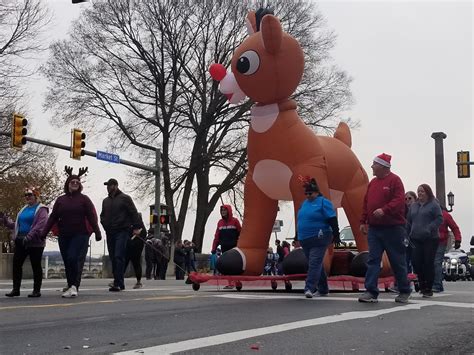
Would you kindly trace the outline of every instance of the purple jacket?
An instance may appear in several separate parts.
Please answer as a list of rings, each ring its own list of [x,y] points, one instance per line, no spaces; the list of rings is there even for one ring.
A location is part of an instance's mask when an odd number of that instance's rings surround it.
[[[90,233],[87,228],[86,221],[87,220],[96,234],[100,234],[97,217],[93,204],[89,197],[79,192],[71,194],[66,194],[58,197],[54,205],[46,225],[43,231],[44,237],[56,222],[59,230],[59,235],[69,237],[80,235],[90,236]]]
[[[48,207],[39,203],[35,211],[35,216],[31,228],[26,237],[28,247],[45,247],[46,243],[45,239],[42,238],[42,231],[48,219]],[[15,240],[18,234],[18,217],[26,206],[26,205],[18,212],[15,222],[12,221],[5,217],[3,221],[4,226],[12,230],[13,230],[12,239]]]

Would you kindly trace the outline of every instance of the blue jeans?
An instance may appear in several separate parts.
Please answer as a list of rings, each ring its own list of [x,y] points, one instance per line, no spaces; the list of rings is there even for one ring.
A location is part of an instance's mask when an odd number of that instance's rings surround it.
[[[78,287],[79,285],[80,275],[83,271],[79,269],[83,255],[87,253],[89,239],[89,235],[82,235],[78,235],[70,236],[59,236],[58,241],[60,252],[64,262],[67,281],[69,287],[74,286]]]
[[[442,264],[446,250],[447,246],[446,244],[439,244],[437,249],[436,252],[434,262],[434,278],[433,287],[432,287],[434,291],[440,291],[438,292],[444,291],[443,283],[443,279]]]
[[[323,265],[324,256],[328,246],[331,244],[333,237],[332,233],[325,233],[323,236],[319,237],[318,236],[306,239],[299,240],[308,261],[308,269],[305,287],[305,291],[315,292],[317,289],[321,294],[325,294],[329,292],[327,277]]]
[[[371,293],[374,297],[378,297],[379,292],[378,285],[378,279],[380,271],[383,252],[386,251],[388,257],[395,277],[398,289],[402,293],[411,293],[411,291],[407,276],[407,269],[405,252],[406,247],[403,243],[406,233],[405,226],[369,226],[368,235],[369,256],[368,261],[368,266],[365,278],[365,287],[367,291]]]
[[[112,268],[114,279],[114,286],[118,287],[122,289],[125,288],[124,280],[124,276],[126,264],[127,246],[128,239],[132,238],[131,237],[131,231],[127,230],[123,230],[108,234],[107,235],[107,245],[109,254],[112,264]]]

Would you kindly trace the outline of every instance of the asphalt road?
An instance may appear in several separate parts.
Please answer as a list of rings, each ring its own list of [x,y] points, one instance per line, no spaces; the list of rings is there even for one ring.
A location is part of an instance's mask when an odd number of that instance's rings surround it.
[[[110,280],[84,280],[79,296],[75,299],[62,299],[60,290],[64,285],[64,280],[44,280],[41,299],[26,298],[31,288],[31,281],[24,281],[21,297],[10,299],[2,296],[11,288],[11,281],[0,281],[0,354],[105,354],[121,352],[155,354],[177,353],[184,354],[245,354],[249,353],[274,354],[474,354],[474,305],[474,282],[447,283],[446,291],[428,300],[414,294],[409,304],[403,305],[393,302],[395,294],[381,293],[379,304],[362,304],[357,302],[358,292],[333,292],[326,298],[304,299],[302,292],[302,283],[295,283],[293,292],[271,291],[269,286],[262,285],[252,286],[245,285],[241,292],[204,285],[196,292],[188,285],[173,280],[161,281],[146,281],[144,289],[132,290],[133,280],[128,278],[126,291],[118,293],[109,293],[106,286]]]

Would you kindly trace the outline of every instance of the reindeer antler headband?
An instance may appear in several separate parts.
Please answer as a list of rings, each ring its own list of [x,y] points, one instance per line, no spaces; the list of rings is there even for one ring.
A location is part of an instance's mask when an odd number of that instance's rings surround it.
[[[77,176],[79,178],[82,176],[86,176],[88,172],[88,167],[81,167],[80,169],[79,167],[79,172]],[[66,164],[64,171],[65,169],[65,174],[69,177],[74,176],[73,172],[73,168],[71,166],[67,166]]]

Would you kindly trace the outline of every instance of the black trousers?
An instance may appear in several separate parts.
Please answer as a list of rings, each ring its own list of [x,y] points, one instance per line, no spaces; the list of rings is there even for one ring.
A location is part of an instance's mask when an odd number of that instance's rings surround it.
[[[125,263],[125,270],[131,260],[136,276],[137,282],[140,282],[142,277],[142,272],[141,257],[144,246],[144,243],[139,238],[135,238],[132,240],[131,238],[127,243],[127,251]]]
[[[15,249],[13,259],[13,289],[19,291],[21,286],[22,276],[22,268],[25,260],[27,256],[29,256],[33,272],[34,282],[33,290],[39,292],[40,292],[43,277],[42,272],[41,261],[43,253],[44,247],[31,247],[25,248],[22,243],[22,239],[15,239]]]
[[[432,289],[434,278],[434,261],[437,248],[439,243],[439,239],[428,239],[423,241],[412,240],[414,247],[412,250],[412,260],[414,271],[417,274],[420,287],[420,290],[425,291],[431,291]]]

